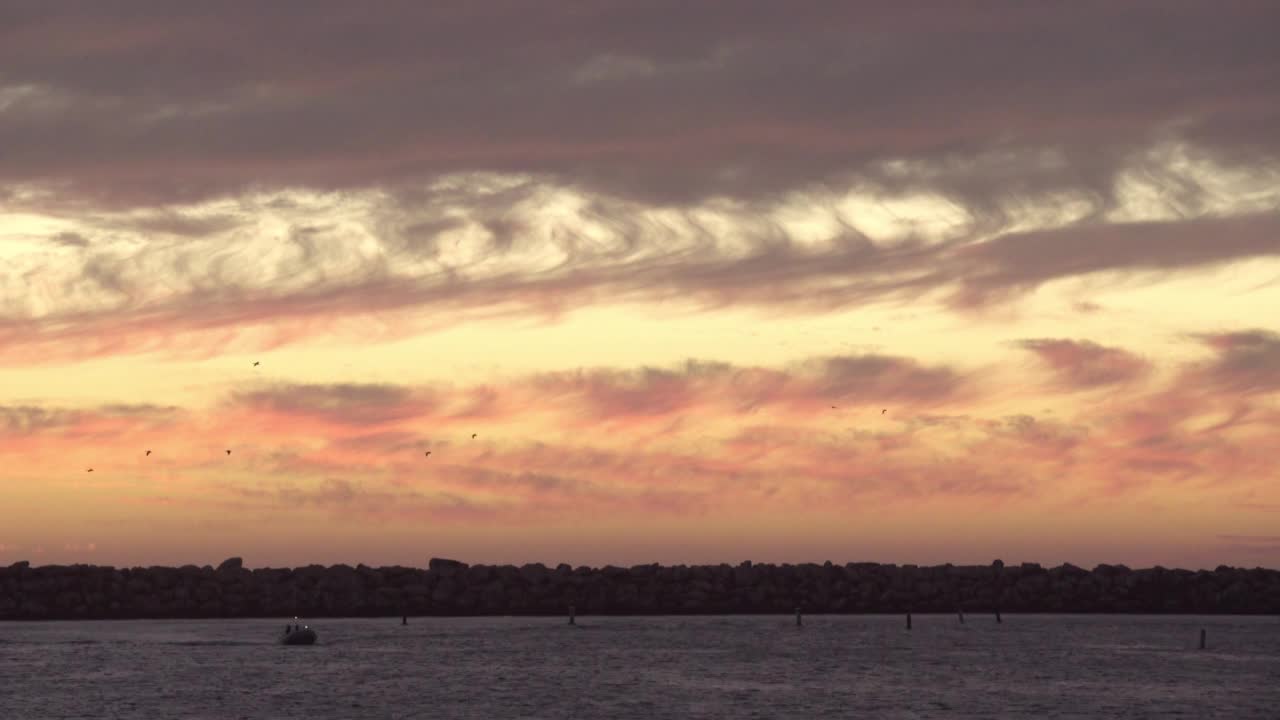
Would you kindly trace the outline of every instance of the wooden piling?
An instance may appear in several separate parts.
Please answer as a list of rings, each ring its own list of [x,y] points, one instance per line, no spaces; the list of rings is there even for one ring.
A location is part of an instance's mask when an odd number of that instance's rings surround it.
[[[1204,650],[1206,647],[1206,629],[1202,628],[1200,631],[1200,636],[1199,649]]]
[[[407,615],[403,616],[402,617],[402,625],[407,625]]]
[[[575,606],[571,605],[569,607],[569,625],[576,625],[576,610]]]
[[[963,610],[957,610],[957,611],[959,623],[964,624],[965,622]]]
[[[801,628],[802,624],[802,618],[801,609],[798,605],[795,610],[795,616],[796,626]]]
[[[906,629],[911,631],[912,627],[912,617],[911,612],[907,612],[906,617]]]
[[[1001,614],[999,609],[996,609],[995,613],[995,617],[996,621],[999,625],[1002,621]]]

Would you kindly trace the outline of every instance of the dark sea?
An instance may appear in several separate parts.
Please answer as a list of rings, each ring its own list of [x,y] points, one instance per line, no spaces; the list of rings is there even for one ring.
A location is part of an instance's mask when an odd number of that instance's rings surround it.
[[[902,616],[811,616],[798,629],[790,616],[644,617],[579,617],[572,628],[564,618],[413,618],[403,627],[398,619],[315,619],[319,643],[301,647],[276,644],[286,620],[126,621],[0,623],[0,720],[57,718],[348,719],[544,718],[548,720],[690,718],[1202,718],[1280,720],[1280,617],[1006,615],[1000,625],[989,615],[916,615],[908,632]],[[1207,629],[1207,650],[1198,649],[1200,628]]]

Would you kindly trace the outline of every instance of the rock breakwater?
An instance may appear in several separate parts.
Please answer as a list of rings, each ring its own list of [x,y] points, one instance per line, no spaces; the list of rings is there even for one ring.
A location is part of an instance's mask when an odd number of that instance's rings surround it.
[[[1046,569],[1037,564],[923,567],[869,563],[776,565],[744,563],[737,565],[601,567],[473,565],[433,558],[427,567],[309,566],[290,569],[246,569],[238,557],[217,566],[119,568],[87,565],[31,567],[26,561],[0,568],[0,620],[125,618],[309,617],[429,615],[563,615],[571,605],[581,614],[793,613],[798,606],[806,613],[967,612],[1193,613],[1280,614],[1280,570],[1219,567],[1212,572],[1156,568],[1134,570],[1118,565],[1101,565],[1089,571],[1069,564]]]

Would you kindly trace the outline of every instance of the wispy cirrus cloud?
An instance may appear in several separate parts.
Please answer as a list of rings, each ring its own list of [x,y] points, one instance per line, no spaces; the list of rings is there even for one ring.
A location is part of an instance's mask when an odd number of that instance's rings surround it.
[[[1017,301],[1046,284],[1087,275],[1148,280],[1243,260],[1277,257],[1280,151],[1265,119],[1280,114],[1271,67],[1278,56],[1263,29],[1276,10],[1265,3],[1236,2],[1228,9],[1167,8],[1143,2],[1121,9],[1101,5],[916,12],[819,4],[800,14],[756,4],[727,13],[655,3],[642,9],[610,4],[572,11],[506,5],[469,9],[392,5],[352,26],[349,10],[328,3],[217,13],[147,4],[145,28],[117,8],[9,9],[0,38],[0,146],[10,149],[0,175],[18,229],[37,215],[58,225],[59,256],[25,253],[0,269],[0,357],[10,362],[152,352],[195,358],[225,347],[271,348],[337,333],[367,333],[368,315],[402,313],[382,340],[493,315],[555,315],[587,304],[681,301],[709,310],[737,304],[778,312],[822,312],[878,302],[928,302],[952,309],[980,309]],[[494,31],[512,22],[527,31]]]
[[[940,241],[909,237],[873,240],[848,223],[818,237],[790,229],[766,207],[687,211],[653,209],[619,202],[575,205],[570,195],[548,196],[570,204],[560,209],[532,189],[511,207],[486,209],[445,205],[431,211],[447,228],[419,239],[412,228],[438,223],[430,218],[379,217],[393,209],[372,204],[340,222],[345,211],[331,203],[289,212],[272,222],[301,222],[306,211],[332,214],[330,225],[281,225],[288,242],[281,243],[260,230],[232,231],[196,241],[94,246],[77,259],[29,255],[13,266],[9,293],[0,291],[0,357],[24,363],[33,357],[79,359],[121,353],[162,352],[200,357],[228,348],[268,349],[334,333],[391,339],[486,317],[518,315],[556,316],[573,307],[624,302],[682,302],[706,310],[738,305],[779,312],[822,312],[879,302],[923,302],[965,310],[1010,302],[1050,282],[1094,275],[1151,278],[1249,259],[1280,256],[1280,220],[1273,214],[1140,224],[1078,223],[1053,231],[998,233],[989,240],[958,224]],[[378,326],[363,320],[375,313],[392,321]],[[853,222],[832,209],[830,222]]]

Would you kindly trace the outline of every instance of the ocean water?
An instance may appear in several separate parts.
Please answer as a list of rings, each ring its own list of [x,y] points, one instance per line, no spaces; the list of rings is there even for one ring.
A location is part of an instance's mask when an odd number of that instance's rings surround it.
[[[653,718],[1172,718],[1280,719],[1280,617],[1251,617],[1006,615],[1000,625],[990,616],[916,615],[909,633],[901,616],[812,616],[799,629],[789,616],[651,617],[579,617],[575,628],[563,618],[413,618],[402,628],[399,619],[320,619],[311,623],[320,639],[313,647],[276,645],[285,620],[139,621],[0,623],[0,719],[53,718],[291,718],[338,719],[545,718],[549,720]],[[1200,628],[1207,629],[1208,649],[1198,650]]]

